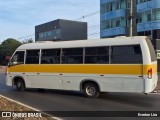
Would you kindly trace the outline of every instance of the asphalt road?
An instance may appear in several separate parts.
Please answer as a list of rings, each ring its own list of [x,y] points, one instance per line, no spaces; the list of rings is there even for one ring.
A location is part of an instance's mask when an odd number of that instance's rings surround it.
[[[47,90],[40,92],[36,89],[27,89],[26,91],[22,92],[17,92],[15,88],[11,87],[7,87],[5,84],[5,75],[1,73],[0,76],[0,94],[2,95],[10,98],[23,103],[27,105],[31,106],[42,111],[48,111],[48,113],[53,115],[54,117],[54,112],[49,112],[52,111],[160,111],[160,95],[156,94],[148,94],[150,95],[131,93],[108,93],[104,94],[98,98],[95,99],[85,98],[81,93],[77,92],[67,91]],[[118,117],[113,118],[109,118],[109,117],[105,118],[89,117],[85,118],[61,117],[64,119],[88,119],[94,120],[105,119],[112,119],[117,120],[121,119],[126,120],[135,119],[146,120],[151,119],[156,120],[160,120],[160,118],[131,118],[116,118]]]

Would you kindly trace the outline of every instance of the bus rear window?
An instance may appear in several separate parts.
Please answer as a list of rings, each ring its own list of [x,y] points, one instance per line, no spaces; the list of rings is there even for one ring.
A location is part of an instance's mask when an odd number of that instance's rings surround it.
[[[112,46],[111,49],[111,64],[142,64],[142,55],[140,45],[124,45],[122,46]]]
[[[152,62],[157,61],[157,59],[155,51],[151,42],[147,37],[146,41],[150,52],[151,60]]]

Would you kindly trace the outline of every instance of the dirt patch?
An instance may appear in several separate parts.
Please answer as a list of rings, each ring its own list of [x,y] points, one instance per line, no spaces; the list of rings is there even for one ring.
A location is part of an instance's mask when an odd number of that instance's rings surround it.
[[[10,111],[8,112],[12,111],[15,112],[13,111],[24,112],[24,111],[27,112],[32,112],[30,111],[35,112],[37,112],[33,110],[18,104],[14,102],[8,100],[2,97],[0,97],[0,111],[3,111],[1,112],[6,111]],[[45,115],[47,117],[32,118],[34,117],[30,118],[25,117],[23,118],[24,117],[20,118],[0,118],[0,120],[13,120],[11,119],[18,120],[55,120],[50,117]]]

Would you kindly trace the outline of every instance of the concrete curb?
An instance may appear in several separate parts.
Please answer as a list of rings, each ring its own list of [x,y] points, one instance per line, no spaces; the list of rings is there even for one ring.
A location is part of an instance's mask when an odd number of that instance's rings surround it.
[[[10,101],[18,104],[33,110],[39,112],[41,112],[43,114],[44,114],[56,120],[62,120],[61,118],[55,117],[51,117],[53,116],[47,113],[43,112],[42,112],[41,111],[28,105],[22,103],[14,100],[10,98],[6,97],[2,95],[0,95],[0,97],[1,97]]]

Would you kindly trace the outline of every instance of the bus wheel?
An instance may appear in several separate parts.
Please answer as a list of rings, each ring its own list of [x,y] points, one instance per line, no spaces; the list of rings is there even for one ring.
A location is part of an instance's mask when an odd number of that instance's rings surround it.
[[[93,98],[97,98],[99,95],[99,91],[98,86],[94,83],[86,83],[84,86],[84,87],[83,91],[86,97]]]
[[[15,83],[16,87],[18,91],[24,91],[25,89],[25,85],[23,80],[21,79],[17,79]]]

